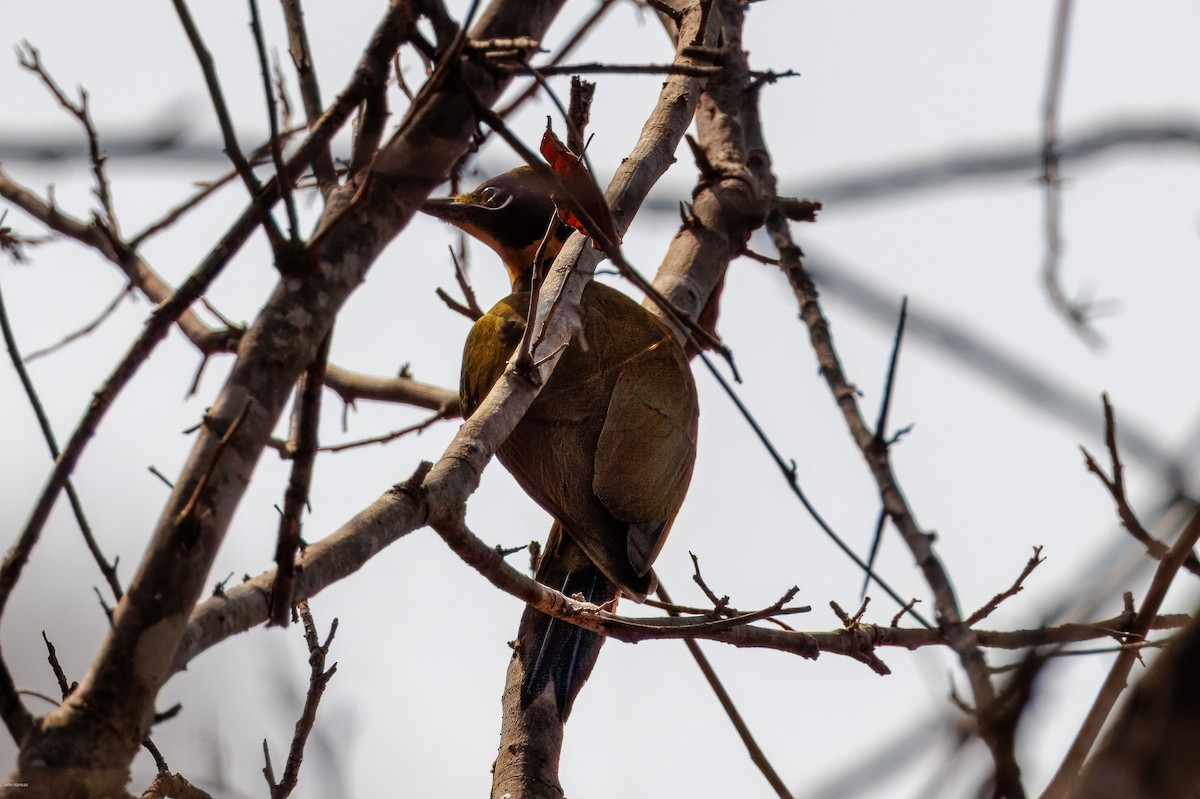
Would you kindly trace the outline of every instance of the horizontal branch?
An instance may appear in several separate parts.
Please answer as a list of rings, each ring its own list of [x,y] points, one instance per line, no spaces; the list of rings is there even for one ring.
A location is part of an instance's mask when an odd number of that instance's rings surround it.
[[[816,632],[789,631],[749,624],[763,613],[748,613],[715,627],[710,616],[685,618],[624,616],[608,613],[593,605],[568,598],[508,566],[501,553],[464,530],[453,537],[470,536],[462,542],[472,561],[484,565],[480,570],[495,586],[551,615],[624,642],[700,637],[734,646],[774,649],[812,658],[820,652],[855,657],[885,646],[910,650],[947,644],[939,631],[860,624],[851,629]],[[428,510],[419,487],[430,464],[425,464],[409,480],[389,490],[336,531],[308,546],[299,561],[294,601],[308,599],[358,570],[386,547],[424,524]],[[170,672],[182,671],[197,656],[227,638],[265,623],[268,617],[268,592],[276,574],[272,569],[215,594],[195,607]],[[986,648],[1014,650],[1111,638],[1130,630],[1134,615],[1127,613],[1109,619],[1044,628],[1004,631],[975,630],[979,643]],[[1190,618],[1185,614],[1164,614],[1153,618],[1151,629],[1172,629],[1184,626]]]
[[[132,285],[156,307],[169,300],[176,291],[138,253],[119,247],[96,226],[65,213],[55,205],[39,197],[0,170],[0,195],[52,230],[91,248],[122,270]],[[361,399],[407,404],[441,412],[448,416],[458,415],[458,397],[456,391],[418,381],[406,376],[385,377],[357,372],[330,364],[327,368],[325,384],[349,404]],[[206,324],[195,311],[189,308],[180,314],[176,324],[185,337],[204,355],[235,352],[243,330],[231,327],[217,328]]]

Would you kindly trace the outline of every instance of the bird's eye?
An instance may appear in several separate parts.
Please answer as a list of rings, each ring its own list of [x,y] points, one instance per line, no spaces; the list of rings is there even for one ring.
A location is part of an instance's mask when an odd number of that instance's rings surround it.
[[[512,197],[504,194],[494,186],[487,186],[479,191],[478,198],[481,205],[490,209],[497,210],[503,208],[511,201]]]

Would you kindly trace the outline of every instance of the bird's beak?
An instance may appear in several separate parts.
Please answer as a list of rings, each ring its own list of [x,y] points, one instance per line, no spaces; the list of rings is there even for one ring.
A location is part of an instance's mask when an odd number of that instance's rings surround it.
[[[452,223],[457,223],[465,221],[474,205],[467,200],[467,195],[460,195],[455,197],[447,197],[429,198],[422,205],[420,210],[425,213],[436,218]]]

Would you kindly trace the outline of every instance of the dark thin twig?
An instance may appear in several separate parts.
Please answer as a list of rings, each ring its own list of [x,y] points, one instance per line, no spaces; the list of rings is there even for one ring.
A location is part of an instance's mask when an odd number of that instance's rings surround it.
[[[289,50],[296,72],[307,123],[311,126],[320,118],[323,108],[313,56],[308,40],[301,0],[282,0],[281,4],[289,39]],[[330,149],[326,144],[314,159],[312,169],[322,195],[327,198],[338,183]]]
[[[875,446],[887,447],[889,443],[887,436],[888,420],[893,392],[897,365],[907,317],[907,295],[901,298],[901,304],[890,358],[887,370],[883,392],[875,427]],[[867,565],[873,569],[881,542],[886,520],[886,512],[881,508],[876,524],[867,560]],[[870,571],[864,574],[859,598],[865,598],[870,579]]]
[[[84,128],[88,143],[88,154],[96,184],[95,192],[100,202],[104,217],[103,223],[116,235],[118,230],[118,225],[110,185],[105,168],[107,157],[100,151],[99,136],[91,118],[88,102],[88,93],[82,87],[79,89],[80,99],[79,103],[72,102],[45,70],[40,61],[39,51],[24,40],[18,48],[19,65],[38,75],[46,87],[50,90],[62,107],[76,117]]]
[[[583,74],[630,74],[634,75],[649,74],[682,75],[696,77],[711,77],[720,73],[721,67],[712,65],[658,64],[635,65],[631,64],[611,64],[596,62],[575,64],[537,67],[537,72],[544,77]],[[501,62],[496,65],[504,68],[516,70],[521,69],[518,65]]]
[[[195,270],[166,301],[160,303],[125,356],[93,396],[92,402],[73,432],[44,487],[18,540],[36,539],[45,525],[58,494],[92,436],[115,399],[171,328],[196,300],[203,294],[257,227],[260,219],[260,203],[257,199],[241,215]],[[335,104],[323,116],[287,164],[288,175],[295,176],[307,168],[315,154],[341,127],[362,97],[365,81],[357,77],[342,93]],[[377,29],[360,63],[387,57],[393,47],[397,46],[403,30],[398,21],[403,18],[404,6],[394,6]],[[272,180],[263,189],[260,202],[265,203],[277,198],[277,184]],[[0,614],[7,598],[0,579]],[[0,703],[3,698],[3,673],[0,673]]]
[[[0,328],[14,368],[26,394],[52,458],[59,459],[60,452],[51,423],[21,356],[8,317],[2,293],[0,291]],[[67,479],[65,488],[71,508],[89,550],[116,600],[120,600],[123,593],[116,571],[115,563],[111,565],[99,547],[83,508],[82,502],[73,484]],[[0,614],[2,614],[10,594],[39,536],[38,532],[30,533],[26,530],[17,540],[6,555],[0,571]]]
[[[1045,226],[1046,248],[1043,262],[1042,277],[1046,291],[1053,304],[1071,325],[1073,330],[1090,346],[1095,347],[1104,342],[1089,322],[1093,310],[1091,301],[1068,299],[1062,286],[1060,270],[1062,249],[1061,230],[1061,178],[1059,172],[1058,138],[1057,134],[1058,112],[1065,70],[1067,41],[1072,0],[1058,0],[1053,45],[1047,82],[1043,113],[1043,143],[1042,156],[1043,172],[1040,179],[1045,189]]]
[[[590,31],[615,4],[615,0],[602,0],[593,13],[576,28],[546,65],[539,67],[539,69],[553,68],[561,63],[585,38]],[[522,93],[497,112],[501,118],[506,118],[527,101],[535,94],[540,84],[534,80]]]
[[[319,446],[316,452],[325,453],[336,453],[376,444],[385,444],[414,432],[419,433],[440,421],[455,416],[458,412],[438,411],[424,420],[404,428],[380,435],[339,444]],[[289,452],[289,443],[276,439],[271,439],[267,444],[286,458]]]
[[[1125,489],[1124,470],[1117,444],[1115,418],[1114,411],[1106,391],[1102,396],[1105,424],[1105,441],[1110,460],[1112,476],[1108,477],[1092,455],[1085,447],[1080,446],[1087,467],[1105,486],[1114,502],[1123,527],[1140,543],[1144,545],[1151,556],[1161,561],[1169,551],[1169,547],[1146,530],[1128,500]],[[1183,567],[1194,574],[1200,574],[1200,562],[1192,552],[1185,560]]]
[[[792,799],[792,795],[759,746],[745,721],[697,641],[686,637],[683,642],[697,664],[748,751],[751,759],[781,799]],[[663,602],[672,605],[672,600],[660,580],[657,591]],[[679,617],[679,612],[671,608],[665,608],[668,615]]]
[[[649,598],[643,601],[643,606],[655,608],[667,611],[674,611],[680,615],[713,618],[732,618],[744,616],[748,612],[728,605],[720,608],[704,608],[677,604]],[[792,606],[775,611],[777,616],[784,616],[806,614],[812,611],[811,606]],[[794,632],[796,630],[775,617],[769,617],[762,620],[774,623],[782,629]]]
[[[713,605],[714,611],[719,614],[724,614],[727,609],[730,597],[726,596],[718,598],[704,580],[700,569],[698,557],[694,553],[689,551],[689,555],[693,563],[693,580]]]
[[[211,101],[218,120],[226,153],[245,185],[259,214],[261,224],[271,242],[273,251],[279,251],[283,238],[271,214],[266,200],[262,196],[262,187],[238,144],[233,126],[216,71],[214,62],[187,7],[185,0],[171,0],[203,73]]]
[[[436,296],[438,296],[448,308],[464,316],[473,322],[478,320],[483,314],[475,311],[466,305],[457,301],[443,289],[439,287],[435,291]]]
[[[866,561],[868,568],[873,571],[881,544],[887,518],[886,510],[881,508],[877,516]],[[864,573],[863,580],[860,590],[860,600],[866,598],[871,576],[871,570]]]
[[[302,515],[308,504],[316,457],[324,374],[327,366],[332,334],[331,330],[319,345],[314,359],[302,377],[297,390],[288,444],[292,466],[285,494],[278,532],[275,559],[277,570],[271,592],[270,625],[287,626],[291,618],[292,596],[297,570],[295,559],[297,550],[301,547]]]
[[[271,799],[286,799],[296,786],[306,743],[315,722],[318,707],[326,686],[337,670],[336,662],[326,671],[325,664],[329,649],[338,627],[338,620],[333,618],[329,632],[323,644],[320,641],[306,600],[299,605],[299,612],[303,624],[309,652],[309,662],[311,669],[309,688],[301,715],[296,723],[287,761],[279,783],[275,782],[267,741],[263,742],[265,765],[263,772],[270,788]]]
[[[544,279],[543,257],[549,242],[560,224],[557,209],[551,211],[545,232],[535,251],[533,266],[530,278],[529,303],[527,313],[527,323],[524,328],[521,340],[517,347],[514,364],[519,373],[527,375],[532,374],[535,362],[533,353],[542,340],[540,335],[535,341],[533,321],[536,317],[541,289]],[[557,308],[557,302],[552,306],[552,310]]]
[[[321,447],[320,452],[339,452],[368,445],[386,443],[414,432],[420,432],[448,416],[445,413],[438,412],[422,421],[404,428],[378,436],[346,443]]]
[[[209,465],[201,476],[184,506],[178,513],[175,520],[175,525],[182,529],[195,512],[201,496],[204,492],[212,475],[212,471],[220,461],[222,455],[236,432],[247,416],[254,401],[252,397],[247,397],[239,414],[222,434],[210,458]]]
[[[388,116],[387,91],[387,81],[385,75],[369,89],[360,111],[351,160],[348,169],[348,175],[352,178],[370,167],[374,160],[385,129]]]
[[[92,321],[53,344],[25,355],[24,360],[28,363],[57,351],[94,331],[113,314],[123,299],[131,295],[134,287],[131,283],[125,285],[113,299]]]
[[[260,23],[257,0],[248,0],[251,20],[251,28],[256,46],[269,122],[269,142],[277,180],[289,222],[289,239],[293,242],[298,242],[300,238],[298,217],[292,193],[292,181],[288,178],[283,156],[276,98],[271,82],[271,75],[262,27]]]
[[[156,769],[158,773],[170,773],[169,765],[155,743],[148,737],[143,742],[143,747],[150,753],[156,764]]]
[[[892,350],[886,375],[882,398],[876,423],[875,438],[880,445],[886,444],[886,433],[893,392],[897,366],[907,318],[907,296],[902,296]]]
[[[47,659],[58,684],[62,700],[65,699],[71,691],[72,687],[69,683],[62,667],[57,657],[56,649],[49,639],[44,629],[41,634],[47,650]]]
[[[917,598],[913,598],[901,608],[891,620],[889,626],[894,628],[899,626],[899,624],[904,615],[911,613],[913,608],[920,600]]]
[[[996,595],[978,610],[966,619],[965,624],[969,626],[973,626],[987,617],[1004,601],[1022,591],[1024,582],[1037,566],[1044,562],[1045,558],[1041,557],[1042,546],[1034,546],[1032,555],[1028,560],[1021,572],[1008,589]]]
[[[456,282],[463,293],[467,308],[475,320],[484,315],[474,291],[466,275],[466,239],[464,235],[460,240],[460,251],[457,255],[452,247],[448,247],[454,265]]]
[[[800,487],[797,479],[795,463],[785,461],[771,440],[730,384],[724,378],[702,350],[698,355],[710,372],[744,418],[779,469],[791,490],[811,517],[830,540],[860,568],[872,578],[889,597],[902,607],[907,607],[909,603],[904,599],[880,576],[874,572],[832,528],[814,506]],[[920,624],[928,629],[936,628],[920,614],[911,608],[907,611]]]
[[[149,225],[130,239],[128,244],[129,250],[135,250],[148,238],[161,232],[179,220],[183,215],[192,210],[218,190],[240,176],[235,169],[214,180],[197,183],[199,189],[195,194],[167,212],[164,216]],[[270,142],[264,142],[255,149],[248,158],[251,166],[265,163],[269,158]],[[306,129],[302,127],[291,127],[282,132],[282,136],[286,141]]]
[[[677,29],[683,22],[683,12],[675,8],[663,0],[645,0],[646,4],[660,13],[671,19]]]

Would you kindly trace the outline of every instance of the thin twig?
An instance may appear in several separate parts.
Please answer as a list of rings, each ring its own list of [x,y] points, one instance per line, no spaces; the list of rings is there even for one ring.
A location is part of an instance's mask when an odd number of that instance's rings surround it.
[[[375,444],[384,444],[415,432],[421,432],[441,420],[447,418],[445,414],[439,412],[434,414],[422,421],[406,427],[382,435],[341,444],[325,446],[320,448],[320,452],[341,452],[352,449]]]
[[[453,247],[448,247],[455,269],[455,278],[462,292],[468,308],[478,318],[484,314],[478,303],[476,295],[467,276],[467,249],[466,244],[467,238],[465,234],[460,236],[458,253],[456,254]]]
[[[1093,308],[1090,300],[1069,300],[1062,285],[1060,272],[1062,248],[1061,223],[1061,183],[1057,135],[1058,113],[1066,63],[1066,49],[1072,0],[1058,0],[1054,36],[1043,111],[1043,140],[1042,157],[1043,171],[1040,179],[1044,187],[1045,211],[1044,225],[1046,241],[1042,272],[1043,284],[1053,304],[1070,324],[1073,330],[1090,346],[1097,347],[1104,342],[1090,323]]]
[[[710,65],[652,64],[635,65],[631,64],[612,64],[597,62],[575,64],[537,67],[537,72],[544,77],[584,74],[652,74],[683,75],[695,77],[710,77],[720,72],[722,67]],[[508,69],[520,70],[523,65],[500,62],[496,65]]]
[[[1115,504],[1122,525],[1136,541],[1144,545],[1151,556],[1161,561],[1169,551],[1169,547],[1146,530],[1129,502],[1125,489],[1124,468],[1118,451],[1114,410],[1106,392],[1101,395],[1105,422],[1105,443],[1109,455],[1112,477],[1107,476],[1090,452],[1080,445],[1088,470],[1097,476],[1108,491]],[[1185,561],[1183,567],[1194,574],[1200,574],[1200,562],[1193,553]]]
[[[194,514],[196,513],[200,499],[212,476],[213,470],[220,461],[222,455],[235,434],[246,418],[254,401],[252,397],[247,397],[239,413],[221,435],[212,454],[209,458],[209,464],[201,475],[184,506],[177,514],[175,521],[176,527],[183,528],[187,523],[195,524]]]
[[[297,785],[306,742],[315,722],[318,707],[327,684],[337,671],[337,662],[325,670],[325,664],[329,649],[338,627],[338,619],[334,619],[324,643],[320,641],[306,600],[298,605],[309,653],[310,675],[309,687],[301,715],[296,724],[284,771],[278,783],[275,782],[266,739],[263,743],[265,762],[263,772],[270,787],[271,799],[286,799]]]
[[[149,225],[130,239],[128,245],[131,250],[135,250],[147,239],[165,230],[221,188],[239,177],[238,172],[234,169],[215,179],[194,184],[200,189],[195,194],[170,210],[159,219]],[[252,166],[266,163],[270,158],[270,142],[264,142],[253,151],[248,158]],[[306,129],[302,127],[293,127],[281,132],[285,142]]]
[[[41,634],[47,650],[47,659],[58,684],[60,692],[61,698],[65,699],[71,691],[72,687],[69,683],[62,667],[57,657],[56,649],[49,639],[45,631],[42,629]]]
[[[483,314],[475,311],[451,297],[445,290],[439,287],[435,291],[435,295],[451,310],[462,315],[473,322],[478,320]]]
[[[1021,572],[1008,589],[996,595],[978,610],[966,619],[965,624],[969,626],[973,626],[991,614],[1004,601],[1022,591],[1024,582],[1037,566],[1044,562],[1045,558],[1041,557],[1042,546],[1034,546],[1032,555],[1027,561]]]
[[[292,181],[288,178],[283,156],[276,99],[271,83],[271,75],[263,32],[259,17],[257,0],[248,0],[251,22],[251,28],[257,52],[269,125],[269,141],[272,157],[275,167],[275,174],[289,221],[289,241],[296,242],[300,241],[299,222],[292,191]]]
[[[546,249],[560,223],[557,209],[552,209],[543,235],[535,251],[530,279],[529,300],[525,326],[513,362],[519,374],[532,375],[535,361],[534,352],[543,339],[539,336],[535,341],[533,320],[536,318],[539,305],[540,292],[544,281],[544,269],[543,260]],[[547,318],[557,309],[560,297],[556,297],[556,301],[552,306]],[[541,329],[545,332],[545,325]]]
[[[196,269],[170,297],[160,303],[129,350],[95,394],[87,411],[74,430],[44,487],[18,540],[31,537],[35,542],[45,524],[58,494],[92,436],[115,399],[171,328],[215,279],[258,226],[261,216],[257,201],[244,211]],[[318,151],[342,126],[363,95],[370,70],[363,68],[357,71],[354,81],[340,94],[337,102],[323,116],[287,164],[288,175],[294,176],[306,169]],[[399,43],[405,29],[402,23],[406,8],[398,5],[388,11],[359,63],[364,64],[386,57]],[[272,180],[262,190],[263,203],[277,197],[277,184]],[[6,597],[0,580],[0,613]]]
[[[748,726],[707,658],[696,641],[684,638],[684,643],[697,664],[749,753],[751,759],[781,799],[792,799],[792,795],[757,743]],[[657,588],[657,592],[665,604],[672,604],[670,597],[660,580]],[[672,616],[678,616],[679,612],[668,608],[666,612]]]
[[[888,419],[892,400],[897,365],[907,317],[907,295],[902,298],[893,344],[886,375],[883,392],[875,427],[875,438],[878,446],[888,446],[890,442],[887,438]],[[867,559],[867,565],[873,570],[885,527],[886,513],[881,509],[878,516]],[[871,577],[870,569],[864,575],[859,598],[865,598]]]
[[[211,103],[218,120],[226,153],[242,180],[259,215],[259,220],[275,252],[281,250],[283,238],[271,214],[267,201],[262,195],[262,187],[237,142],[236,136],[211,53],[209,52],[184,0],[171,0],[204,76]]]
[[[79,329],[67,335],[55,343],[43,348],[26,354],[24,358],[25,362],[29,363],[37,359],[53,353],[73,342],[89,334],[94,331],[115,312],[121,301],[132,294],[133,284],[126,284],[114,298],[94,319]]]
[[[148,737],[142,742],[143,748],[150,753],[155,762],[158,773],[170,773],[169,765],[155,743]]]
[[[327,364],[332,336],[331,330],[322,341],[312,362],[301,379],[297,388],[288,445],[292,466],[285,494],[278,532],[275,556],[277,576],[271,591],[271,625],[287,626],[291,618],[292,596],[296,574],[295,554],[302,544],[302,514],[308,504],[316,457],[324,375]]]
[[[539,66],[539,70],[555,68],[583,41],[591,30],[615,4],[616,0],[601,0],[591,15],[582,22],[572,33],[547,64],[543,66]],[[540,84],[535,81],[530,83],[528,87],[509,103],[496,112],[505,119],[536,94]]]
[[[311,47],[308,40],[301,0],[280,0],[289,38],[289,50],[296,72],[307,123],[310,127],[316,123],[324,111]],[[327,199],[338,183],[330,149],[327,143],[314,159],[312,169],[322,195]]]
[[[695,553],[689,551],[689,555],[693,563],[693,580],[713,605],[713,612],[720,614],[726,614],[729,610],[729,604],[730,596],[719,597],[712,591],[703,578],[699,564],[699,560]]]
[[[22,358],[9,321],[2,293],[0,291],[0,327],[11,361],[26,394],[52,458],[58,460],[61,454],[48,416]],[[119,601],[123,595],[115,564],[110,564],[98,545],[79,496],[73,484],[68,479],[65,483],[65,488],[71,508],[88,548],[107,583],[115,599]],[[0,614],[2,614],[10,594],[39,536],[38,532],[23,532],[7,553],[0,571]]]
[[[1050,784],[1042,795],[1042,799],[1061,799],[1069,795],[1087,756],[1118,698],[1128,683],[1128,677],[1134,663],[1138,657],[1137,650],[1124,650],[1117,655],[1107,676],[1073,743]],[[1127,638],[1136,641],[1144,639],[1179,569],[1200,538],[1200,509],[1196,509],[1165,558],[1159,563]]]
[[[120,235],[110,185],[105,168],[107,157],[100,150],[99,137],[91,118],[88,103],[88,93],[80,87],[80,100],[77,104],[69,100],[61,89],[46,71],[40,61],[39,51],[24,40],[18,48],[18,55],[21,66],[36,73],[56,98],[60,105],[76,117],[84,128],[88,143],[88,155],[96,185],[94,190],[100,202],[104,217],[101,223],[109,228],[114,235]]]

